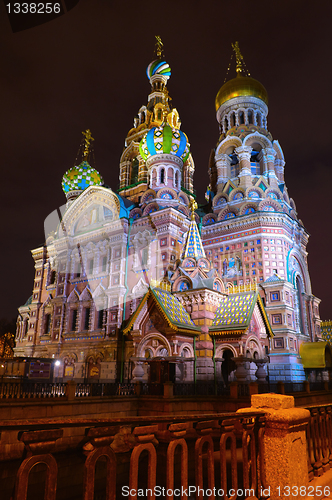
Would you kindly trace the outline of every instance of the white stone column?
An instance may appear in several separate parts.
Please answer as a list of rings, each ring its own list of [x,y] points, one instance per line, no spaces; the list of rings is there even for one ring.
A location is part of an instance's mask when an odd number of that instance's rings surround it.
[[[252,149],[251,147],[241,146],[234,150],[238,157],[240,166],[240,171],[239,175],[240,181],[240,187],[247,188],[252,186],[251,175],[251,165],[250,161]]]
[[[229,175],[229,172],[231,161],[230,157],[226,154],[222,153],[221,154],[215,155],[215,161],[217,169],[217,176],[218,174],[217,183],[217,192],[221,192],[223,188],[228,179]]]

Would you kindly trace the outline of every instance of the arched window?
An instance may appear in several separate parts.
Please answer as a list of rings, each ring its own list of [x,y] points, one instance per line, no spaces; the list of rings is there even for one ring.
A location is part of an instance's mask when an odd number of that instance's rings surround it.
[[[305,334],[304,327],[303,304],[302,295],[303,291],[302,284],[301,280],[299,276],[297,276],[296,281],[297,295],[298,305],[298,309],[299,325],[301,333]]]
[[[163,167],[160,172],[160,182],[163,183],[165,182],[165,171]]]
[[[248,110],[248,123],[251,124],[253,123],[253,115],[252,110]]]
[[[245,123],[244,118],[244,113],[245,112],[241,111],[239,113],[239,123],[240,125]]]
[[[175,174],[175,187],[178,187],[178,171],[176,171]]]

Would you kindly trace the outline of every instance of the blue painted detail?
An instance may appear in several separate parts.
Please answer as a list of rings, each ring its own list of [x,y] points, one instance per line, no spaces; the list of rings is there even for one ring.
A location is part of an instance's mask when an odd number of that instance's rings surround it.
[[[154,143],[154,133],[156,128],[154,127],[147,133],[146,140],[147,145],[150,155],[156,155],[157,153]]]
[[[180,144],[177,152],[176,155],[177,156],[181,158],[181,157],[185,150],[187,143],[187,139],[185,135],[182,131],[178,131],[180,132]]]

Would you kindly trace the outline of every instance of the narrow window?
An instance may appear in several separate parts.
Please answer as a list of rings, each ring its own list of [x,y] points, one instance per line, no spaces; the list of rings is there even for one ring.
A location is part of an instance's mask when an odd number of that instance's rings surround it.
[[[84,330],[89,330],[90,313],[90,308],[85,308],[84,321]]]
[[[93,259],[89,261],[89,273],[90,275],[94,273],[93,272],[94,263]]]
[[[178,187],[178,173],[176,170],[175,175],[175,187]]]
[[[77,313],[77,309],[73,309],[71,315],[71,320],[70,331],[75,331],[76,329]]]
[[[45,317],[44,334],[44,335],[48,335],[50,334],[51,320],[51,316],[50,314],[46,314]]]
[[[107,259],[105,255],[102,260],[102,272],[106,272]]]
[[[160,174],[160,182],[163,183],[164,183],[165,179],[165,171],[162,167]]]
[[[98,329],[102,329],[103,327],[104,309],[98,311],[98,318],[97,327]]]

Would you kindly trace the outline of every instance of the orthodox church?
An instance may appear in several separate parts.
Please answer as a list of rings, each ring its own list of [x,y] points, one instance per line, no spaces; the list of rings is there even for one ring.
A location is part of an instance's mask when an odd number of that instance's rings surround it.
[[[117,192],[108,187],[92,163],[93,139],[90,130],[85,131],[79,161],[63,175],[62,185],[67,204],[48,216],[45,222],[46,244],[31,251],[35,266],[32,297],[19,309],[15,355],[57,359],[56,376],[64,380],[141,381],[154,380],[156,362],[168,363],[168,375],[175,383],[197,380],[263,380],[268,374],[270,381],[300,381],[305,378],[299,350],[302,343],[320,340],[319,300],[312,294],[307,262],[308,233],[297,215],[295,203],[288,193],[284,178],[284,155],[279,142],[273,139],[267,125],[268,97],[265,87],[247,73],[238,44],[233,45],[236,62],[236,75],[221,87],[215,99],[216,113],[220,133],[210,158],[209,170],[210,184],[207,191],[205,205],[197,206],[193,184],[195,167],[188,138],[182,130],[179,112],[172,106],[167,87],[171,70],[163,55],[161,40],[157,36],[156,59],[148,65],[146,74],[152,87],[146,105],[141,106],[127,135],[120,161],[119,188]]]

